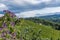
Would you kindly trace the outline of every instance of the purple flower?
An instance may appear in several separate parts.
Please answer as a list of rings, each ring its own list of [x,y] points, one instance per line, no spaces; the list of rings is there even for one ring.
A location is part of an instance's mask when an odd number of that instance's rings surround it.
[[[6,36],[6,32],[2,32],[1,37],[5,37]]]
[[[0,28],[1,31],[3,28]]]
[[[16,32],[15,31],[12,35],[12,36],[16,36]]]
[[[11,26],[15,26],[15,22],[11,22],[11,24],[10,22]]]
[[[12,18],[16,16],[13,12],[11,12],[8,10],[4,10],[3,12],[7,13],[11,16],[9,17],[13,17]]]
[[[12,13],[8,10],[3,10],[3,12],[8,13]]]
[[[9,16],[13,18],[15,16],[13,14],[9,14],[11,15]]]
[[[12,36],[11,37],[15,39],[16,37],[16,32],[15,32],[11,34]]]
[[[7,27],[6,23],[4,23],[3,22],[2,27],[6,28],[4,27]]]
[[[6,31],[7,34],[11,34],[9,30]]]
[[[10,17],[12,18],[16,16],[14,13],[10,13]]]

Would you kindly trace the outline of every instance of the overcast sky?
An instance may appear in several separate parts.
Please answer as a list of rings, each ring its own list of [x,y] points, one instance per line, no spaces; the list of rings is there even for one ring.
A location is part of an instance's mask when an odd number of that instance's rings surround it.
[[[53,14],[57,12],[60,12],[60,0],[0,0],[0,13],[4,10],[9,10],[15,13],[17,13],[15,14],[19,17],[31,17],[44,15],[48,15]],[[3,14],[0,14],[1,17]]]

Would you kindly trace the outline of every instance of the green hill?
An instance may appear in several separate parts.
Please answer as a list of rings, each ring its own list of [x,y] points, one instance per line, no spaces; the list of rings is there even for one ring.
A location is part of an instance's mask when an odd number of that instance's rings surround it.
[[[56,30],[55,31],[52,27],[51,29],[51,26],[47,26],[40,24],[42,25],[40,25],[28,20],[20,19],[20,22],[18,26],[18,24],[13,27],[12,26],[8,26],[8,28],[6,28],[12,32],[12,33],[15,32],[16,32],[15,36],[16,35],[15,39],[18,40],[22,40],[20,39],[25,40],[58,40],[60,37],[60,31]],[[14,39],[10,37],[12,36],[9,35],[6,35],[6,38],[11,39]],[[5,31],[7,29],[2,29]],[[15,31],[14,32],[14,30],[15,30]],[[10,34],[11,34],[11,33],[10,32]]]
[[[21,20],[21,22],[20,22],[20,26],[16,26],[16,28],[22,32],[23,37],[25,37],[26,40],[58,40],[60,38],[60,31],[52,29],[51,26],[45,26],[45,25],[42,25],[43,24],[40,25],[28,20]],[[25,34],[25,33],[27,33]],[[26,36],[25,36],[26,35]]]
[[[53,29],[52,26],[48,25],[45,25],[41,23],[39,24],[34,22],[30,20],[22,19],[24,18],[17,19],[15,15],[9,11],[8,10],[6,11],[5,9],[5,13],[6,12],[4,16],[0,18],[0,40],[60,40],[60,31],[58,30]],[[41,20],[40,19],[40,21],[41,21]],[[47,22],[47,21],[46,20],[46,22]]]

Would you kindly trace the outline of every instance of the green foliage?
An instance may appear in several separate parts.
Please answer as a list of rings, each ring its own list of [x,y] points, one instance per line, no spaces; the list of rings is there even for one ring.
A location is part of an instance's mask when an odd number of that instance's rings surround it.
[[[60,33],[60,31],[55,30],[51,28],[53,27],[49,26],[41,25],[35,23],[31,21],[25,20],[20,20],[21,22],[20,21],[20,26],[16,26],[16,29],[17,33],[21,35],[22,39],[27,40],[57,40],[58,38],[59,37],[60,37],[59,35]],[[20,37],[19,35],[18,38]],[[19,30],[20,30],[20,31],[19,32]]]

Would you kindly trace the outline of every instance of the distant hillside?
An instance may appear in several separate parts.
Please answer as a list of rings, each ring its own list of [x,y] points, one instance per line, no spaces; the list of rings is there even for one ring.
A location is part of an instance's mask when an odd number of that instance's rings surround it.
[[[55,22],[60,23],[60,13],[57,13],[53,15],[41,16],[37,18],[42,18],[43,19]]]
[[[24,19],[29,20],[33,22],[38,24],[42,24],[47,26],[51,26],[53,29],[60,30],[60,23],[56,22],[51,21],[53,20],[49,21],[51,20],[40,18],[35,17],[31,18],[26,18]]]

